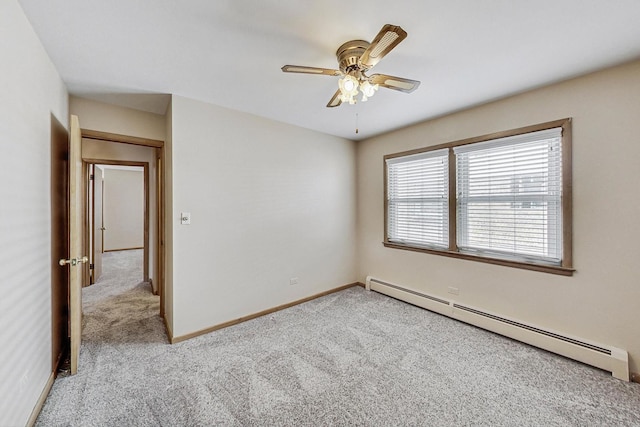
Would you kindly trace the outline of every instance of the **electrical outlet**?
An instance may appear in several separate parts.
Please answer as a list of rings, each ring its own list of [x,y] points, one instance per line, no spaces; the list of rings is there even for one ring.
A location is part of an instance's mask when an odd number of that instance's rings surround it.
[[[459,288],[455,287],[448,287],[448,293],[456,295],[459,295]]]
[[[294,277],[290,278],[290,285],[297,285],[298,283],[298,277]]]
[[[182,212],[180,217],[181,225],[190,225],[191,223],[191,214],[188,212]]]

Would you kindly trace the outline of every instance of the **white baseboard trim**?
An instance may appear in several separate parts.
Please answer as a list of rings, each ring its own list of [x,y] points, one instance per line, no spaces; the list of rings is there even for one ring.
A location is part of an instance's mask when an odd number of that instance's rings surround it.
[[[424,293],[408,287],[368,276],[366,280],[366,289],[375,291],[429,310],[528,344],[584,363],[611,372],[614,377],[628,382],[630,378],[628,352],[624,349],[592,341],[567,334],[561,331],[550,329],[475,307],[450,299]]]

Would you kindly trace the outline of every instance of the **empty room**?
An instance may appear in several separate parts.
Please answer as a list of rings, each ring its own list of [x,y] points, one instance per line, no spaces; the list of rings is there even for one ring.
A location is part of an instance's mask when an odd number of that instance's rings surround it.
[[[602,1],[350,1],[70,1],[7,0],[0,3],[0,54],[2,58],[0,253],[0,426],[409,425],[449,426],[640,425],[640,251],[640,199],[636,175],[640,164],[640,4],[636,0]]]

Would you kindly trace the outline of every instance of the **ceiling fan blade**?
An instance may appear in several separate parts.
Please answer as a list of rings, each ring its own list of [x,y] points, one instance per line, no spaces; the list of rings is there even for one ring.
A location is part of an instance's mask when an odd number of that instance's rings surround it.
[[[369,82],[372,84],[377,84],[383,87],[399,91],[406,93],[410,93],[417,89],[420,84],[420,81],[413,80],[404,78],[381,74],[374,74],[369,77]]]
[[[334,76],[338,76],[343,74],[340,70],[321,68],[304,66],[286,65],[281,68],[283,72],[313,74]]]
[[[326,106],[326,107],[330,108],[339,106],[342,102],[340,98],[341,94],[340,89],[338,89],[329,102]]]
[[[386,24],[377,35],[362,55],[360,59],[360,64],[368,69],[372,68],[374,66],[386,55],[402,41],[407,37],[407,33],[401,27],[388,24]]]

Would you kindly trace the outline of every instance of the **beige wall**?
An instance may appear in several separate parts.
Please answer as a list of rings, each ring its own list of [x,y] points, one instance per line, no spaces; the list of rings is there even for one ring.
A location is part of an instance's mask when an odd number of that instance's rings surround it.
[[[359,281],[370,275],[447,298],[447,286],[459,287],[458,301],[568,334],[629,350],[632,371],[640,372],[640,311],[636,305],[640,298],[638,251],[640,204],[637,181],[633,176],[640,166],[640,61],[621,66],[446,116],[362,142],[358,146],[358,205]],[[383,155],[558,119],[573,117],[573,240],[575,273],[572,278],[383,247]]]
[[[355,146],[353,142],[177,96],[172,97],[172,210],[167,211],[167,221],[173,223],[173,334],[180,336],[353,282],[355,278]],[[191,212],[191,225],[179,225],[180,212]],[[299,284],[291,286],[289,280],[297,276]]]
[[[81,128],[86,129],[151,139],[164,140],[165,136],[165,116],[138,110],[123,107],[104,103],[74,96],[71,96],[69,100],[69,108],[71,113],[79,116]]]
[[[104,213],[103,222],[106,229],[104,233],[104,250],[109,251],[144,247],[144,176],[143,171],[135,170],[114,169],[107,167],[104,172]]]
[[[0,1],[0,57],[2,61],[0,76],[2,99],[0,103],[0,144],[2,151],[0,158],[0,296],[0,426],[21,426],[25,425],[51,374],[51,271],[53,262],[51,252],[51,213],[50,180],[51,114],[68,129],[68,100],[66,88],[16,0]]]

